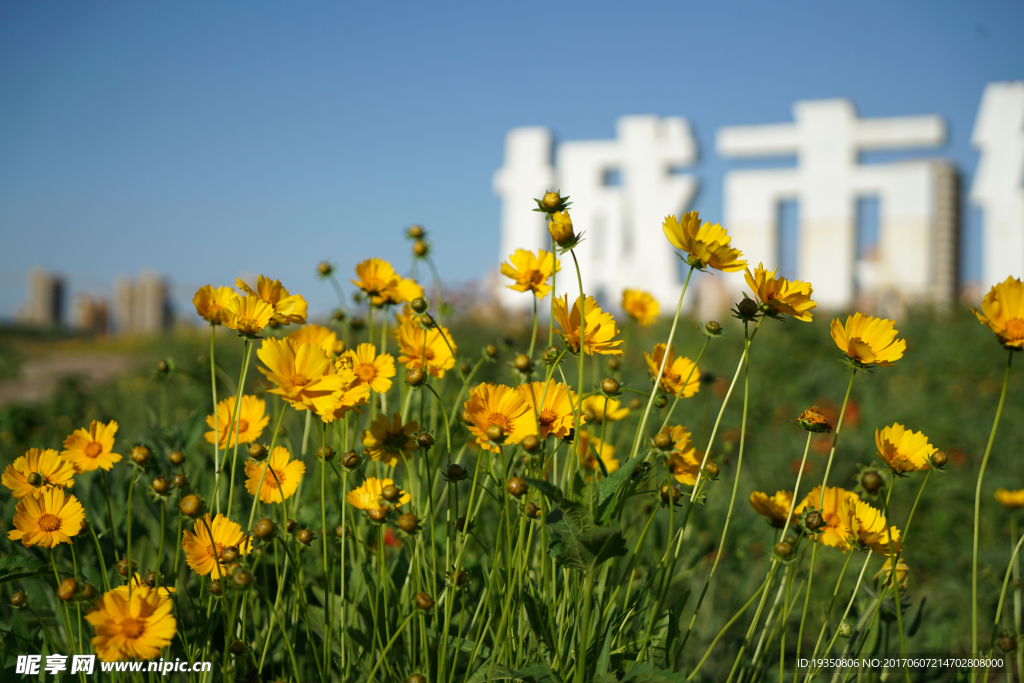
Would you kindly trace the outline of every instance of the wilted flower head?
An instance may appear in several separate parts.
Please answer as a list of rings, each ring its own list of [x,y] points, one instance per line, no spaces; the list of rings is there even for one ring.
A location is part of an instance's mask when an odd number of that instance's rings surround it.
[[[816,406],[812,406],[803,411],[796,421],[799,426],[807,431],[818,433],[829,433],[833,431],[832,425],[827,420],[825,415],[821,409]]]
[[[513,284],[506,287],[521,292],[532,291],[539,300],[552,290],[548,281],[554,272],[560,271],[560,264],[553,253],[543,250],[539,250],[536,255],[531,251],[523,249],[517,249],[510,257],[511,264],[505,262],[501,266],[501,273],[513,280]]]
[[[818,305],[811,299],[812,288],[809,283],[798,281],[789,281],[785,278],[776,276],[777,270],[769,272],[764,268],[760,263],[752,275],[747,267],[745,278],[753,293],[759,301],[778,313],[789,315],[800,321],[812,321],[811,310]]]
[[[657,321],[660,311],[659,303],[650,293],[642,290],[628,288],[623,290],[622,309],[642,327],[646,327]]]
[[[743,270],[747,262],[741,259],[743,253],[730,247],[731,239],[724,228],[719,225],[706,222],[702,225],[697,211],[685,213],[679,221],[672,214],[666,217],[663,224],[663,231],[672,245],[688,254],[687,263],[697,269],[702,270],[708,266],[724,272],[734,272]]]
[[[858,313],[848,317],[844,327],[837,318],[832,322],[831,333],[836,344],[850,360],[863,365],[890,366],[902,357],[906,347],[905,340],[896,338],[897,332],[892,321]]]
[[[849,542],[854,546],[868,549],[883,556],[888,556],[901,550],[900,533],[896,527],[888,527],[886,517],[878,510],[863,500],[847,497],[839,509],[840,524],[847,530]]]
[[[909,567],[902,557],[896,562],[896,580],[901,591],[906,588],[909,572]],[[892,564],[893,558],[888,556],[888,558],[877,573],[873,576],[873,580],[877,582],[884,576],[883,585],[891,585]]]
[[[983,300],[980,313],[977,309],[972,309],[980,322],[988,327],[1005,347],[1019,350],[1024,348],[1024,283],[1018,278],[1008,277],[1005,281],[993,286]]]
[[[789,516],[793,500],[793,492],[781,490],[771,497],[761,491],[752,493],[749,500],[756,512],[767,518],[772,525],[778,528],[783,528]],[[790,518],[790,523],[796,524],[796,514]]]

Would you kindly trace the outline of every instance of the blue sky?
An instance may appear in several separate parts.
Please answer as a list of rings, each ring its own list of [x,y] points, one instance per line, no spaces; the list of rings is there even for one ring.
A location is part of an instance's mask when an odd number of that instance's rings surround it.
[[[184,315],[192,289],[205,283],[228,284],[239,274],[265,272],[308,298],[314,311],[329,310],[333,293],[313,276],[316,262],[328,257],[347,275],[359,260],[378,255],[408,269],[408,246],[400,230],[417,221],[430,229],[439,270],[452,283],[478,279],[497,264],[499,203],[491,188],[507,129],[527,125],[548,125],[560,139],[612,138],[616,119],[625,114],[684,116],[692,122],[700,145],[698,210],[712,220],[721,218],[721,174],[739,165],[716,156],[713,135],[720,126],[790,121],[795,100],[848,96],[864,117],[941,113],[949,124],[949,144],[932,155],[954,159],[969,182],[977,160],[969,136],[985,83],[1024,78],[1024,3],[1015,2],[680,3],[362,3],[221,3],[2,2],[0,12],[0,318],[12,315],[22,301],[24,273],[33,264],[66,272],[73,290],[109,291],[116,275],[151,268],[170,276]],[[978,273],[977,250],[972,216],[964,259],[968,278]]]

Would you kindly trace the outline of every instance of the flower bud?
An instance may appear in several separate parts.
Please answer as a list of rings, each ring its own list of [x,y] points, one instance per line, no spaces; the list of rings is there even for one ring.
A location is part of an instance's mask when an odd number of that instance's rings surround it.
[[[332,312],[332,319],[338,322],[340,322],[344,320],[346,316],[345,312],[340,309],[334,309]]]
[[[545,359],[550,362],[554,362],[558,357],[561,351],[555,346],[550,346],[545,350],[544,355]]]
[[[250,458],[256,461],[263,461],[267,456],[267,450],[265,446],[258,442],[253,442],[248,449],[248,453]]]
[[[421,313],[425,312],[428,308],[428,304],[426,300],[421,297],[416,297],[410,304],[410,308],[417,313]]]
[[[245,653],[247,649],[246,643],[236,640],[230,644],[229,649],[230,653],[235,656],[239,656]]]
[[[613,356],[608,359],[607,364],[608,369],[612,371],[616,371],[620,369],[621,365],[621,362],[618,357]]]
[[[428,245],[422,240],[416,240],[413,245],[413,251],[414,255],[418,257],[422,257],[426,256],[429,250]]]
[[[713,336],[716,336],[722,333],[722,328],[720,324],[716,321],[710,321],[705,325],[705,329],[707,333]]]
[[[222,562],[229,563],[235,562],[239,559],[240,555],[238,548],[233,546],[223,548],[220,554],[220,559]]]
[[[317,266],[317,270],[318,274],[325,277],[331,275],[333,271],[333,266],[327,261],[321,261]]]
[[[465,361],[461,361],[459,364],[459,368],[463,375],[467,375],[472,371],[472,367],[469,363]]]
[[[144,445],[139,444],[133,447],[131,454],[131,460],[137,465],[144,465],[149,461],[151,454],[148,448]]]
[[[515,358],[513,362],[515,367],[519,372],[527,374],[531,372],[533,368],[532,360],[526,354],[520,353]]]
[[[756,301],[746,297],[737,304],[737,310],[742,317],[747,318],[753,318],[757,313],[759,309]]]
[[[852,625],[848,621],[842,621],[837,629],[837,635],[842,638],[850,638],[853,634],[853,629]]]
[[[719,473],[719,468],[716,464],[712,462],[708,462],[703,469],[704,474],[709,478],[713,480],[716,479]]]
[[[660,495],[662,502],[666,505],[671,505],[679,502],[682,495],[680,490],[674,486],[668,485],[661,486]]]
[[[83,589],[81,596],[82,600],[86,601],[90,601],[94,599],[97,595],[97,590],[95,586],[91,583],[87,583]]]
[[[408,228],[406,232],[407,236],[412,239],[418,239],[422,238],[425,234],[424,228],[418,224],[414,224]]]
[[[421,449],[430,449],[434,445],[435,441],[432,435],[428,433],[424,432],[419,434],[416,438],[417,444]]]
[[[127,578],[133,574],[137,566],[135,562],[130,562],[127,558],[123,558],[115,564],[118,575]]]
[[[323,445],[317,449],[317,458],[327,460],[325,461],[330,462],[334,459],[335,455],[333,448],[328,445]]]
[[[562,206],[563,201],[558,192],[546,192],[540,202],[542,207],[550,213],[558,211]]]
[[[344,341],[340,340],[336,340],[333,345],[332,348],[333,355],[337,356],[343,354],[346,349],[346,345]]]
[[[504,429],[500,425],[492,424],[485,429],[485,434],[492,443],[499,444],[503,443],[506,437]]]
[[[609,396],[618,396],[621,392],[621,385],[616,379],[608,377],[604,379],[601,384],[601,386],[603,393]]]
[[[524,506],[524,513],[526,517],[532,519],[536,519],[540,518],[541,512],[540,508],[534,503],[530,502]]]
[[[361,458],[355,450],[350,450],[343,455],[341,462],[344,467],[349,470],[353,470],[359,467],[361,463]]]
[[[417,532],[419,527],[419,521],[416,515],[412,513],[402,513],[397,520],[397,526],[404,532],[408,534],[413,534]]]
[[[172,485],[179,489],[183,489],[188,483],[187,477],[183,474],[179,473],[172,477]]]
[[[548,229],[551,236],[555,243],[564,248],[573,244],[576,239],[571,219],[567,211],[560,211],[551,215],[551,219],[548,224]]]
[[[814,531],[823,528],[826,524],[820,512],[816,510],[812,510],[805,515],[804,524],[807,529]]]
[[[298,528],[298,523],[293,519],[287,519],[285,523],[285,529],[287,533],[291,534],[295,532]]]
[[[655,400],[654,404],[657,408],[661,409],[666,407],[668,403],[667,397],[663,394],[659,394]]]
[[[365,321],[360,317],[357,316],[350,319],[350,326],[353,331],[357,331],[362,330],[365,326]]]
[[[412,674],[406,679],[406,683],[427,683],[426,677],[420,674]]]
[[[947,461],[947,455],[942,451],[937,451],[930,457],[930,465],[935,468],[943,468]]]
[[[491,358],[495,358],[498,353],[497,347],[493,344],[488,344],[484,350],[487,356]]]
[[[11,606],[17,608],[24,606],[27,602],[27,595],[21,591],[17,591],[11,596],[10,603]]]
[[[191,494],[184,497],[181,501],[179,508],[182,514],[194,519],[200,517],[203,513],[204,505],[202,499],[197,495]]]
[[[634,398],[629,401],[628,407],[632,410],[639,410],[643,405],[643,401],[639,398]]]
[[[466,516],[460,516],[456,521],[455,525],[457,532],[463,533],[466,529]]]
[[[381,496],[389,502],[394,502],[400,499],[401,493],[400,489],[393,484],[388,484],[382,488]]]
[[[244,590],[252,584],[253,578],[249,571],[242,569],[238,569],[231,574],[231,578],[233,583],[236,588]]]
[[[434,601],[432,597],[425,592],[419,592],[414,597],[417,607],[423,610],[430,610],[434,605]]]
[[[344,539],[350,536],[351,532],[348,526],[343,524],[340,524],[335,527],[335,537],[338,539]]]
[[[446,472],[447,478],[457,481],[464,479],[467,473],[463,467],[455,462],[447,466]]]
[[[158,576],[156,572],[149,572],[143,576],[142,581],[143,584],[152,588],[157,586]]]
[[[184,461],[184,454],[179,450],[170,452],[168,458],[172,465],[176,466],[180,466]]]
[[[521,440],[520,445],[524,451],[530,454],[537,454],[541,449],[542,443],[536,435],[532,434],[528,434]]]
[[[787,559],[792,555],[793,549],[792,545],[789,542],[781,541],[774,545],[774,554],[780,558]]]
[[[670,434],[664,431],[658,433],[654,438],[655,447],[663,451],[670,451],[674,443]]]
[[[170,370],[170,365],[166,360],[162,359],[157,363],[157,373],[162,376],[168,374]]]
[[[272,520],[264,518],[258,521],[253,528],[253,532],[256,537],[261,540],[269,540],[273,538],[276,532],[276,527]]]
[[[315,535],[312,531],[308,529],[301,529],[296,535],[297,540],[307,546],[315,539]]]
[[[407,371],[406,382],[413,387],[420,387],[426,382],[427,378],[425,373],[420,368],[412,368]]]
[[[73,600],[78,587],[76,580],[72,578],[65,578],[58,587],[57,595],[60,600],[66,602]]]
[[[43,475],[38,472],[31,472],[27,477],[27,482],[32,486],[36,487],[40,486],[44,483],[45,479]]]
[[[219,596],[222,594],[223,590],[222,586],[219,580],[215,579],[212,579],[208,586],[209,591],[212,595]]]
[[[1012,635],[1007,634],[999,638],[998,643],[1000,649],[1004,652],[1008,653],[1017,650],[1017,643],[1016,638]]]
[[[152,490],[159,495],[163,495],[167,494],[170,488],[170,484],[169,480],[161,476],[162,477],[157,477],[152,481],[151,486]]]
[[[468,581],[468,576],[466,572],[462,570],[453,570],[448,577],[450,583],[457,587],[463,587]]]
[[[367,513],[371,520],[376,523],[382,523],[387,520],[391,513],[391,508],[384,507],[386,508],[373,508],[367,511]]]
[[[518,498],[522,497],[527,492],[528,488],[527,482],[520,477],[512,477],[507,483],[507,490],[513,497]]]
[[[876,493],[884,484],[884,480],[878,472],[872,469],[868,469],[863,472],[860,479],[860,484],[867,493],[872,494]]]

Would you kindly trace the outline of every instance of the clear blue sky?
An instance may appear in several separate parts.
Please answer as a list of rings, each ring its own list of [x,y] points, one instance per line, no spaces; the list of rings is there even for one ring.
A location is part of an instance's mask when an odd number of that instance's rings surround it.
[[[0,12],[0,316],[10,316],[22,302],[24,273],[32,263],[67,272],[75,289],[108,290],[116,275],[149,267],[172,277],[184,314],[192,288],[206,283],[229,284],[239,273],[267,273],[308,298],[314,311],[328,311],[333,294],[312,275],[317,261],[329,257],[347,274],[362,259],[378,255],[408,269],[408,245],[399,231],[417,221],[431,230],[438,265],[447,281],[478,279],[497,263],[499,203],[490,186],[509,127],[547,125],[562,139],[609,138],[621,115],[649,113],[690,118],[700,142],[698,209],[712,220],[721,217],[721,173],[737,165],[715,156],[713,135],[720,126],[790,121],[795,100],[847,96],[865,117],[941,113],[949,123],[950,144],[935,154],[956,160],[969,183],[977,157],[968,140],[983,88],[988,81],[1024,79],[1024,3],[1014,2],[846,2],[561,3],[3,2]],[[968,234],[967,277],[978,274],[977,247]]]

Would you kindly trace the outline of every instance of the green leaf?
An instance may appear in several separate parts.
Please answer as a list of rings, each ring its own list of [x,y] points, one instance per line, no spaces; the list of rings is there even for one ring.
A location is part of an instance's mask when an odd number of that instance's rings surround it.
[[[563,495],[560,489],[547,481],[526,477],[525,480],[530,486],[535,488],[541,492],[555,503],[558,504],[563,500]]]
[[[50,574],[54,571],[49,563],[23,555],[8,555],[0,559],[0,583]],[[74,575],[73,568],[58,564],[57,569],[60,574]]]
[[[928,596],[924,596],[918,606],[918,608],[907,629],[906,637],[910,638],[914,636],[921,624],[925,605]]]
[[[594,558],[592,562],[596,566],[613,557],[625,555],[627,551],[625,539],[620,532],[612,529],[595,527],[581,534],[579,538],[580,544],[586,548]]]

